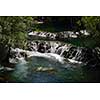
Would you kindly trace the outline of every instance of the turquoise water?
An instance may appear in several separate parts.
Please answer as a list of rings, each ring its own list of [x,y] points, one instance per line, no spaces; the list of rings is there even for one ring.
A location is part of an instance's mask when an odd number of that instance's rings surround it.
[[[61,82],[59,83],[72,82],[82,82],[86,81],[86,77],[80,64],[73,64],[69,62],[65,61],[64,62],[60,62],[54,58],[50,58],[42,57],[34,56],[36,57],[32,57],[28,59],[28,61],[23,60],[18,62],[16,65],[15,70],[9,74],[10,76],[10,80],[13,82],[21,82],[38,83],[57,83]]]
[[[73,83],[82,82],[99,82],[99,70],[95,71],[94,70],[95,68],[92,70],[88,69],[88,66],[83,66],[83,64],[74,62],[70,59],[70,60],[64,58],[57,54],[51,53],[45,53],[33,52],[29,52],[32,54],[30,54],[31,56],[25,60],[24,58],[20,58],[14,66],[13,70],[9,69],[7,72],[8,68],[2,69],[2,66],[0,66],[0,82],[6,82],[11,83],[9,82],[18,83],[62,83],[75,82]],[[6,67],[8,67],[7,65]]]

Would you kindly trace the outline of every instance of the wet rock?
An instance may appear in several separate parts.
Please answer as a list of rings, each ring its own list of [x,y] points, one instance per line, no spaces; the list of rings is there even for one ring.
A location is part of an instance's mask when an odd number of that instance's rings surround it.
[[[51,67],[47,68],[49,67],[40,67],[33,69],[33,71],[40,72],[44,72],[55,71],[55,69]]]
[[[44,43],[40,43],[38,47],[38,52],[45,53],[45,50]]]

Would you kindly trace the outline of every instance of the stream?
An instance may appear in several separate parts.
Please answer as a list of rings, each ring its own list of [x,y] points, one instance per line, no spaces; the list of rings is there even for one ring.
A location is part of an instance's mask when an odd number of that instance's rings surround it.
[[[92,62],[96,61],[96,59],[93,54],[92,56],[92,51],[81,47],[74,47],[69,44],[61,43],[63,42],[53,41],[41,41],[37,40],[33,41],[31,40],[28,45],[28,50],[18,49],[20,48],[13,48],[11,49],[11,53],[12,57],[10,58],[9,59],[10,63],[14,65],[10,69],[6,63],[6,67],[0,66],[0,82],[13,83],[62,83],[75,82],[73,83],[80,82],[94,82],[99,81],[98,78],[98,73],[100,73],[96,71],[96,72],[89,70],[85,69],[84,64],[83,62],[87,61],[87,59],[91,60],[91,59],[95,60]],[[95,73],[96,75],[96,76],[94,75]]]
[[[16,64],[15,71],[11,73],[11,77],[13,81],[13,78],[15,82],[21,82],[42,83],[42,82],[45,83],[50,83],[54,82],[52,83],[63,82],[78,82],[83,81],[85,77],[84,76],[79,64],[72,64],[69,62],[64,61],[59,55],[51,54],[41,54],[41,55],[37,53],[36,55],[28,59],[28,61],[26,61],[23,59],[19,60],[18,64]]]
[[[26,51],[21,49],[17,49],[18,53],[20,54],[20,51],[27,52],[28,56],[28,57],[26,60],[24,57],[17,55],[16,60],[15,58],[11,59],[11,62],[14,63],[15,68],[10,69],[6,67],[6,69],[4,70],[1,70],[1,75],[4,79],[3,81],[9,82],[20,83],[26,82],[27,83],[56,83],[75,82],[84,82],[88,80],[87,77],[84,72],[81,66],[82,66],[82,63],[79,62],[72,59],[66,59],[60,55],[53,53],[42,53],[35,51]],[[0,68],[2,69],[2,67]]]

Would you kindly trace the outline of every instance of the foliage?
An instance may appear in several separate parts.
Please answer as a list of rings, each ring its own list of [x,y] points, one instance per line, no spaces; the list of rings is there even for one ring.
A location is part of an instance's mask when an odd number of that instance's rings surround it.
[[[81,20],[81,17],[77,16],[54,16],[52,17],[46,17],[50,20],[48,21],[51,22],[56,25],[61,25],[67,29],[68,30],[75,30],[80,27],[78,26],[77,21]]]
[[[98,16],[84,16],[84,18],[83,16],[81,20],[84,25],[86,29],[90,34],[90,37],[89,38],[93,40],[94,40],[95,47],[96,46],[100,46],[99,43],[100,45],[100,17]]]
[[[85,40],[89,42],[89,39],[94,41],[88,44],[92,44],[91,43],[95,46],[98,46],[100,43],[100,17],[98,16],[82,16],[84,17],[80,16],[32,16],[34,17],[30,16],[1,16],[0,19],[0,43],[7,44],[19,44],[24,45],[26,41],[26,39],[25,41],[27,35],[26,33],[31,29],[37,30],[40,31],[49,31],[54,32],[71,30],[72,31],[78,31],[82,29],[86,29],[90,34],[91,35],[82,42],[86,41]],[[36,22],[40,21],[44,22],[42,24],[38,24],[33,26],[33,25],[35,22],[36,20]]]
[[[86,17],[82,17],[82,21],[84,24],[84,25],[89,32],[90,32],[92,36],[100,36],[100,17],[98,16],[99,17],[93,16],[84,16]]]
[[[17,39],[19,43],[21,39],[22,42],[25,38],[26,36],[26,34],[25,34],[32,25],[33,21],[33,17],[27,16],[29,17],[23,16],[1,16],[0,19],[0,42],[4,42],[2,43],[6,42],[6,44],[9,43],[14,43]]]

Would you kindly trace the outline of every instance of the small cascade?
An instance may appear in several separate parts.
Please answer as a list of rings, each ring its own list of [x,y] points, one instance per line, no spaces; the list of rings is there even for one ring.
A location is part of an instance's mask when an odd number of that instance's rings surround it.
[[[56,53],[60,55],[61,57],[65,51],[68,52],[69,51],[69,47],[65,44],[64,46],[59,47],[56,51]]]
[[[87,62],[91,63],[89,62],[93,60],[90,60],[95,58],[96,59],[93,55],[95,55],[92,50],[88,48],[78,47],[73,46],[69,44],[64,43],[56,41],[45,41],[37,40],[35,41],[29,41],[28,45],[28,49],[27,50],[23,50],[18,48],[14,49],[12,48],[11,52],[12,58],[10,58],[10,62],[16,62],[20,60],[21,59],[27,59],[28,57],[35,56],[41,56],[49,58],[52,57],[50,58],[55,58],[54,55],[62,57],[66,59],[70,59],[71,62],[75,62],[75,60],[78,64],[78,62],[89,63]],[[53,56],[51,56],[52,54]]]
[[[70,47],[68,52],[66,56],[66,58],[72,59],[75,55],[77,51],[77,48],[73,47]]]
[[[28,49],[31,51],[37,51],[43,53],[56,53],[57,49],[57,48],[62,44],[57,42],[53,42],[39,41],[34,41],[33,43],[33,41],[28,44]]]
[[[50,44],[51,46],[51,50],[50,48],[51,52],[52,53],[56,53],[57,48],[61,45],[57,42],[53,43],[52,41]]]
[[[77,38],[77,34],[79,34],[79,32],[76,32],[76,35],[74,32],[70,31],[59,32],[55,33],[47,32],[40,32],[42,31],[38,32],[35,31],[33,32],[28,33],[29,39],[33,38],[34,39],[38,39],[36,38],[40,39],[44,39],[55,40],[61,40],[66,39],[70,37],[71,38]]]
[[[63,63],[64,59],[64,58],[57,54],[53,53],[43,53],[36,51],[32,51],[24,50],[16,48],[17,49],[15,49],[10,52],[13,52],[14,56],[11,56],[13,57],[9,59],[10,61],[10,63],[16,63],[20,61],[20,62],[23,61],[21,62],[25,61],[25,59],[32,57],[42,57],[55,60],[61,63]],[[19,55],[20,55],[20,56],[19,57]]]
[[[80,61],[81,56],[82,52],[82,49],[78,47],[77,50],[76,54],[75,55],[72,59],[75,60]]]
[[[15,63],[21,60],[22,59],[26,59],[33,56],[44,57],[46,57],[50,59],[54,59],[60,61],[58,62],[62,62],[64,61],[60,59],[64,58],[63,59],[67,58],[65,59],[70,59],[78,61],[80,61],[80,59],[82,55],[81,52],[82,54],[82,49],[80,48],[74,47],[68,44],[60,43],[60,42],[44,41],[31,41],[33,42],[29,42],[28,47],[29,50],[24,50],[17,48],[13,49],[13,47],[11,51],[12,58],[8,59],[10,60],[10,62],[14,63],[15,61]]]

